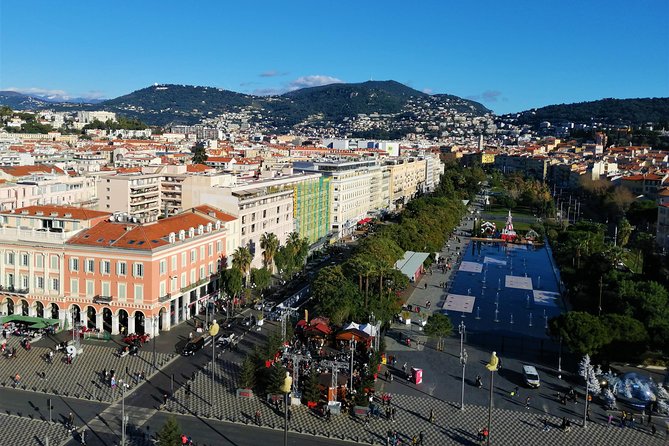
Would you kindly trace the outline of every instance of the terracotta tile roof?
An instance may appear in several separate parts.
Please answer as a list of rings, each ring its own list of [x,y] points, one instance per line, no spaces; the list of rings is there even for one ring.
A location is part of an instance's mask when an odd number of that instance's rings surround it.
[[[217,162],[227,163],[231,162],[234,158],[230,157],[208,157],[207,160],[207,162]]]
[[[216,218],[194,210],[181,213],[152,223],[142,224],[123,222],[114,222],[106,220],[87,230],[81,232],[69,240],[68,244],[119,248],[141,250],[147,251],[164,246],[169,244],[169,234],[174,232],[177,236],[180,230],[188,231],[191,227],[197,229],[199,225],[207,226],[208,222],[214,224]],[[227,215],[212,207],[214,209],[223,215]]]
[[[70,206],[41,205],[20,208],[10,211],[0,212],[0,214],[7,215],[12,215],[21,214],[35,216],[37,216],[40,211],[42,216],[52,216],[62,218],[70,218],[76,220],[90,220],[111,215],[111,213]],[[65,217],[66,214],[70,214],[72,217]]]
[[[40,165],[28,166],[20,166],[0,167],[0,170],[13,177],[21,177],[28,176],[35,173],[51,173],[64,174],[65,172],[61,169],[53,165],[39,164]]]
[[[187,172],[204,172],[214,170],[213,168],[204,164],[191,164],[187,166]]]
[[[621,180],[628,181],[633,181],[654,180],[660,180],[664,177],[657,175],[649,173],[647,174],[643,174],[633,175],[621,178],[623,179]]]
[[[210,215],[213,213],[215,218],[223,222],[227,222],[232,221],[237,219],[237,217],[231,215],[223,212],[219,209],[205,204],[194,208],[198,211]]]
[[[141,167],[131,167],[127,168],[119,168],[117,169],[117,173],[121,174],[134,173],[141,173]]]

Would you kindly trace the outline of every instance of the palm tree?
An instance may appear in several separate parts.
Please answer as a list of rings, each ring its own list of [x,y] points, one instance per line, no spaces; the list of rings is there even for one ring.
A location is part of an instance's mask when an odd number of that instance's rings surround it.
[[[296,232],[291,232],[287,237],[286,244],[287,246],[291,246],[293,250],[294,254],[297,254],[297,250],[299,249],[300,243],[300,237],[298,233]]]
[[[279,247],[279,241],[275,234],[267,232],[261,235],[260,241],[260,245],[263,250],[263,262],[265,267],[272,273],[274,268],[273,261],[274,257]]]
[[[249,249],[245,247],[239,246],[232,255],[232,264],[233,268],[237,268],[241,272],[244,277],[246,282],[247,275],[250,269],[251,261],[252,263],[253,257]]]

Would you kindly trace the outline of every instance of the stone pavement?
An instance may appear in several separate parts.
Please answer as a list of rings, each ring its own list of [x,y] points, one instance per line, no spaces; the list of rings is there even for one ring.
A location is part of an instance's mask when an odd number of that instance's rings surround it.
[[[396,421],[386,420],[385,416],[375,417],[366,426],[362,419],[344,415],[333,415],[329,422],[304,406],[296,406],[291,409],[290,431],[369,444],[385,444],[387,430],[397,430],[402,436],[404,441],[410,441],[411,437],[422,431],[426,436],[425,445],[464,444],[475,444],[476,432],[487,423],[487,407],[471,405],[461,411],[456,404],[427,396],[416,396],[397,394],[392,397],[392,405],[396,410]],[[561,419],[544,413],[535,407],[529,410],[518,410],[494,409],[492,433],[498,444],[521,445],[530,443],[572,445],[601,445],[624,444],[631,446],[648,446],[664,444],[664,430],[661,425],[655,437],[650,436],[649,426],[634,428],[607,427],[604,418],[588,424],[587,430],[579,427],[580,419],[572,419],[573,429],[568,434],[559,429]],[[191,385],[192,394],[188,398],[183,388],[176,392],[175,398],[168,403],[166,410],[177,413],[238,423],[253,424],[256,410],[261,411],[261,425],[278,430],[283,428],[283,411],[279,411],[257,398],[237,398],[234,393],[239,366],[230,362],[221,362],[216,385],[212,391],[209,371],[199,373]],[[428,419],[431,408],[436,413],[436,423],[430,423]],[[548,420],[550,428],[547,432],[542,431],[544,418]]]
[[[82,354],[77,356],[70,365],[65,363],[64,353],[55,353],[52,365],[44,359],[51,348],[33,346],[29,352],[18,346],[20,338],[11,336],[8,344],[17,347],[17,358],[0,357],[0,386],[9,386],[21,389],[85,399],[111,402],[120,397],[120,390],[114,391],[102,379],[102,369],[115,370],[117,378],[133,381],[134,374],[143,371],[147,378],[153,373],[153,357],[148,345],[141,349],[137,356],[119,357],[112,346],[84,345]],[[156,361],[159,368],[175,357],[176,354],[156,353]],[[18,373],[21,378],[19,386],[14,385],[14,377]],[[130,375],[126,376],[126,367]]]
[[[479,405],[468,405],[462,412],[457,404],[426,395],[422,396],[395,394],[392,399],[392,405],[396,410],[396,421],[389,421],[383,416],[374,418],[366,426],[362,419],[344,415],[333,415],[329,422],[304,406],[296,406],[291,409],[290,431],[369,444],[385,444],[387,430],[397,430],[406,442],[422,431],[426,436],[425,445],[464,444],[475,444],[476,434],[487,422],[487,407]],[[651,437],[648,425],[631,428],[607,427],[605,419],[598,415],[586,429],[579,427],[581,419],[572,418],[573,430],[567,434],[559,429],[561,418],[545,414],[541,408],[533,407],[527,411],[523,406],[520,410],[494,409],[492,433],[498,444],[511,445],[522,445],[530,443],[572,445],[602,445],[625,444],[629,446],[648,446],[664,444],[664,426],[658,424],[658,435]],[[187,398],[184,387],[178,390],[165,409],[170,412],[237,423],[254,424],[254,415],[257,409],[261,412],[261,425],[275,429],[283,429],[283,411],[277,411],[259,398],[237,398],[235,394],[239,365],[229,361],[219,361],[216,384],[212,390],[210,370],[198,373],[191,385],[191,395]],[[431,408],[436,413],[436,423],[430,423],[428,419]],[[544,418],[548,420],[550,428],[547,432],[542,431]]]
[[[2,414],[0,414],[0,424],[1,428],[0,437],[0,443],[4,445],[19,446],[34,446],[57,445],[61,444],[71,437],[71,433],[60,423],[52,423],[31,418]]]

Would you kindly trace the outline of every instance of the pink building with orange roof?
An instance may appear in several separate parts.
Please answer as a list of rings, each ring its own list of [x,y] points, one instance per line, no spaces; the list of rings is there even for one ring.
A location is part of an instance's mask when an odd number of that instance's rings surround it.
[[[34,206],[0,214],[3,223],[0,232],[0,313],[52,318],[75,323],[115,334],[132,332],[156,334],[195,315],[207,300],[218,295],[218,275],[225,256],[229,226],[236,218],[210,206],[201,206],[155,222],[141,224],[129,221],[121,215],[72,207],[54,206]]]

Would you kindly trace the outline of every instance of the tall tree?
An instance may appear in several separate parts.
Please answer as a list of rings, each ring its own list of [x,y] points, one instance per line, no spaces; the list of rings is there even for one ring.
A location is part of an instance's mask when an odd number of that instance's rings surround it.
[[[263,250],[263,262],[265,267],[272,273],[274,269],[273,259],[279,247],[279,241],[274,233],[269,233],[265,232],[260,239],[260,245]]]
[[[239,378],[239,384],[241,388],[252,389],[255,385],[256,365],[253,359],[249,354],[244,359],[241,368]]]
[[[571,351],[579,355],[592,354],[598,352],[600,348],[610,342],[610,337],[607,328],[597,317],[584,312],[571,311],[550,320],[549,328],[551,333],[554,337],[561,337]]]
[[[437,348],[442,351],[443,347],[443,338],[451,335],[453,328],[449,317],[440,313],[434,313],[429,317],[425,326],[424,331],[427,335],[438,339],[438,344]]]
[[[181,439],[181,429],[179,424],[174,416],[170,416],[157,434],[157,438],[159,446],[179,446],[182,444]]]
[[[193,164],[203,164],[207,161],[208,157],[206,153],[205,141],[198,141],[195,145],[192,150],[193,155],[192,160]]]
[[[253,257],[249,249],[245,247],[239,246],[232,255],[232,267],[238,269],[242,274],[245,280],[247,276]]]

